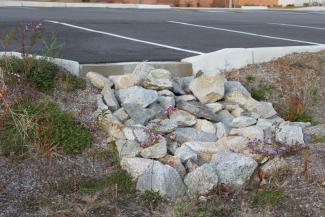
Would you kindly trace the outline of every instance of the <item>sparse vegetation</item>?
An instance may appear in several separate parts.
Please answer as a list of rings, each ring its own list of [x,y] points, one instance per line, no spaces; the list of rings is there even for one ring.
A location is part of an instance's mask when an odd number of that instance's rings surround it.
[[[89,131],[84,127],[74,121],[70,114],[61,111],[55,103],[50,101],[48,98],[44,98],[37,102],[32,102],[22,99],[12,104],[11,108],[4,114],[5,118],[0,135],[1,141],[1,146],[5,155],[9,156],[13,154],[17,156],[22,156],[28,152],[32,152],[39,148],[43,150],[47,143],[53,149],[69,154],[75,153],[83,149],[91,144],[92,137]]]
[[[255,196],[252,202],[252,205],[255,207],[259,206],[260,207],[266,206],[275,207],[284,201],[285,197],[285,195],[284,191],[280,189],[275,189],[277,190],[272,190],[258,191]]]
[[[252,88],[250,91],[253,98],[259,101],[265,100],[266,98],[266,90],[261,88],[260,89],[256,88]]]
[[[247,81],[252,82],[256,81],[256,77],[252,75],[247,75],[246,78]]]
[[[159,192],[151,191],[145,191],[144,193],[140,195],[139,200],[139,202],[142,206],[147,207],[149,207],[151,211],[152,210],[156,209],[160,204],[167,203],[167,198],[163,196],[161,196]]]

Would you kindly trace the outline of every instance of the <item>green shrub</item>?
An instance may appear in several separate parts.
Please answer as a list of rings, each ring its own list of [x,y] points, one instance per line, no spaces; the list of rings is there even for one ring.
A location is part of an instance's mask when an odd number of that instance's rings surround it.
[[[247,81],[252,82],[256,80],[256,77],[252,75],[247,75],[246,78]]]
[[[12,153],[18,156],[24,155],[27,152],[39,147],[43,150],[45,145],[48,144],[53,148],[59,151],[62,151],[67,154],[72,154],[80,151],[91,144],[92,140],[92,137],[88,129],[75,122],[69,113],[61,111],[55,103],[44,97],[43,99],[37,102],[32,102],[25,100],[21,100],[13,104],[7,114],[3,126],[0,126],[0,144],[6,157]]]
[[[263,88],[252,88],[250,91],[253,98],[259,101],[265,100],[266,98],[267,91]]]

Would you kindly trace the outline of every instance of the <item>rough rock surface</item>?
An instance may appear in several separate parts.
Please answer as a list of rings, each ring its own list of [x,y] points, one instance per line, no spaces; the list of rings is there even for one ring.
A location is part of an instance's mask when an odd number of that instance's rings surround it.
[[[218,176],[215,170],[211,165],[207,164],[203,164],[203,165],[199,167],[193,171],[187,174],[184,180],[184,182],[186,185],[188,189],[189,194],[191,195],[195,195],[206,194],[208,193],[216,187],[218,183]]]
[[[188,127],[192,126],[196,124],[197,120],[195,116],[185,111],[177,109],[169,115],[170,120],[171,120],[177,123],[178,126],[183,127]]]
[[[152,146],[145,148],[141,150],[140,154],[143,158],[147,158],[156,159],[164,157],[167,153],[167,143],[165,139],[165,138],[162,137],[157,143],[152,145]]]
[[[149,169],[145,171],[142,175],[139,176],[136,187],[139,191],[143,192],[148,191],[153,191],[158,192],[162,195],[166,195],[170,198],[174,198],[185,195],[186,188],[181,177],[175,169],[169,165],[165,165],[157,161],[150,165]]]
[[[212,167],[215,169],[219,178],[219,183],[223,183],[231,188],[236,189],[243,187],[249,180],[251,176],[257,167],[258,165],[256,161],[250,157],[244,155],[231,152],[232,151],[222,150],[213,155],[211,162]]]
[[[189,88],[198,99],[203,103],[212,103],[217,101],[223,98],[225,89],[224,88],[224,83],[225,77],[224,73],[215,73],[214,75],[210,75],[204,74],[198,77],[191,81]]]
[[[94,72],[88,72],[86,75],[86,77],[95,87],[99,89],[103,89],[106,86],[111,87],[113,86],[113,82],[108,78],[98,73]]]
[[[138,104],[145,108],[154,102],[158,99],[158,95],[157,91],[145,89],[141,87],[135,86],[133,87],[128,88],[124,89],[121,89],[117,91],[117,95],[122,105],[127,103],[132,104]]]
[[[176,136],[175,141],[182,143],[192,141],[213,142],[215,142],[217,139],[215,134],[212,134],[201,131],[194,128],[178,128],[175,130],[175,134]]]
[[[176,104],[177,108],[184,110],[194,115],[199,118],[203,118],[212,121],[218,121],[217,115],[208,107],[205,105],[199,102],[195,101],[178,101]]]

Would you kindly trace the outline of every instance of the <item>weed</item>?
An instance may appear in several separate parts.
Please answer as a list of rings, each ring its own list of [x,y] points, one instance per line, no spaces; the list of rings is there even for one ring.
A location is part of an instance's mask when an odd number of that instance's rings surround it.
[[[256,77],[252,75],[247,75],[246,78],[247,81],[252,82],[256,81]]]
[[[279,189],[275,190],[272,190],[258,191],[255,196],[252,202],[252,205],[255,207],[264,206],[266,205],[271,207],[275,207],[281,203],[282,203],[285,198],[285,193],[283,190]]]
[[[251,94],[253,98],[259,101],[265,100],[266,98],[267,91],[263,88],[253,88],[249,91],[251,91]]]
[[[128,173],[126,171],[122,170],[118,170],[113,173],[109,175],[106,179],[106,181],[107,185],[112,186],[117,186],[117,192],[122,193],[130,193],[134,191],[135,187],[135,185],[132,179]]]
[[[71,154],[78,152],[91,144],[92,137],[89,131],[84,127],[74,121],[69,113],[61,111],[55,103],[50,101],[48,98],[44,98],[37,102],[31,102],[23,99],[15,102],[5,116],[5,122],[0,132],[0,144],[6,157],[12,154],[16,156],[21,156],[28,152],[32,152],[39,147],[44,151],[44,145],[49,143],[52,149],[62,150],[64,153]]]
[[[310,142],[311,143],[313,144],[318,143],[325,143],[325,136],[312,136]]]
[[[63,89],[66,91],[73,91],[77,89],[82,89],[83,91],[86,87],[86,83],[85,79],[82,78],[71,74],[69,73],[64,72],[60,71],[58,74],[58,81],[59,79],[58,85],[62,85]]]
[[[149,207],[150,209],[151,210],[156,209],[160,204],[167,203],[167,198],[163,196],[161,196],[159,192],[151,191],[147,190],[142,194],[140,195],[139,200],[140,205],[144,206],[145,207]]]

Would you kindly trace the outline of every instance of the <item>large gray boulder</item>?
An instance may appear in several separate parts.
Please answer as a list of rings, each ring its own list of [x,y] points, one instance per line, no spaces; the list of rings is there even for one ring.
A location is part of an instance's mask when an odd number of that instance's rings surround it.
[[[125,137],[123,132],[123,128],[124,126],[109,110],[104,113],[98,116],[98,123],[101,128],[108,133],[108,135],[114,138],[119,139],[125,139]]]
[[[215,142],[217,139],[216,135],[214,134],[207,133],[196,129],[194,128],[177,128],[175,131],[175,137],[176,135],[175,141],[180,142],[178,143],[183,143],[191,141],[210,142]]]
[[[200,102],[194,101],[178,101],[176,104],[177,108],[184,110],[194,115],[199,118],[203,118],[212,121],[217,121],[218,119],[216,114],[208,107]]]
[[[158,161],[154,161],[154,162],[143,174],[139,176],[136,187],[136,189],[142,192],[149,191],[159,192],[162,195],[164,195],[172,199],[183,196],[186,192],[186,188],[183,182],[181,177],[176,170],[172,167],[168,165],[164,165]]]
[[[134,86],[132,87],[118,90],[116,94],[120,101],[122,105],[125,104],[129,103],[130,104],[138,104],[142,106],[144,108],[155,102],[158,98],[158,94],[157,91],[153,90],[144,89],[144,88],[138,86]]]
[[[206,194],[208,193],[216,187],[218,183],[218,176],[215,169],[209,164],[203,164],[203,165],[199,167],[193,171],[187,174],[184,180],[184,182],[186,185],[188,189],[189,194],[195,196],[195,195]]]
[[[256,161],[252,158],[241,154],[234,153],[230,151],[226,150],[222,150],[213,155],[211,162],[211,166],[215,169],[219,178],[219,183],[223,183],[233,189],[237,189],[243,187],[249,181],[251,176],[254,172],[258,165]]]
[[[227,128],[231,128],[232,124],[232,122],[234,118],[230,113],[228,110],[223,110],[219,111],[216,115],[216,122],[222,122]]]

